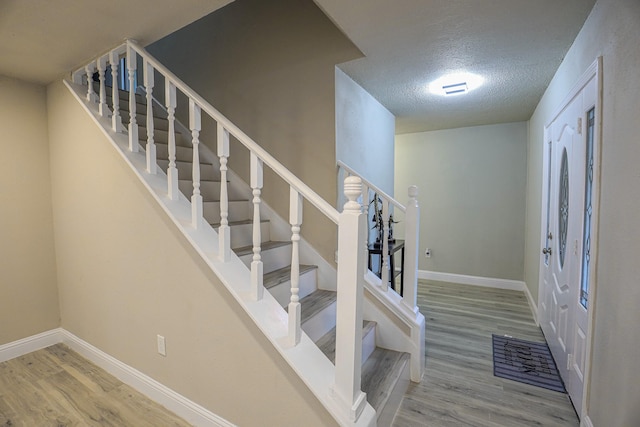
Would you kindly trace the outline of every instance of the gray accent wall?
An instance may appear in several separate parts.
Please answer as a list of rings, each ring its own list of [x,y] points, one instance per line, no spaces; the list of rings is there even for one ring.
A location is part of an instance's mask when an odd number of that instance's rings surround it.
[[[547,89],[530,121],[528,152],[527,217],[525,264],[525,281],[532,295],[537,299],[540,261],[540,244],[543,128],[584,72],[599,56],[603,57],[602,81],[603,85],[601,168],[601,202],[599,212],[599,240],[596,264],[596,287],[592,289],[590,299],[591,309],[595,311],[590,387],[586,407],[593,426],[622,427],[640,425],[640,372],[637,366],[637,354],[640,347],[640,285],[640,172],[640,84],[638,80],[640,65],[640,3],[636,0],[599,0],[595,6]]]
[[[406,195],[408,186],[415,184],[419,188],[420,220],[420,242],[419,269],[435,272],[514,280],[523,280],[527,122],[511,123],[397,135],[395,153],[395,195]],[[426,258],[424,253],[427,246],[432,252],[431,258]],[[401,234],[402,222],[397,228]]]

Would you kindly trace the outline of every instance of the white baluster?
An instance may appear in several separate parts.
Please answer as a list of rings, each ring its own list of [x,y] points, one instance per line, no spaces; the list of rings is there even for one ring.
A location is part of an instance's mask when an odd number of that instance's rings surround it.
[[[99,78],[99,112],[100,116],[105,117],[110,117],[111,114],[107,105],[106,100],[105,74],[107,58],[103,56],[96,61]]]
[[[362,190],[361,194],[363,214],[364,214],[367,224],[369,224],[369,218],[368,214],[369,208],[369,187],[364,183],[362,183]],[[367,232],[366,235],[366,242],[368,246],[370,239],[369,232]]]
[[[111,66],[112,84],[112,104],[113,108],[112,123],[112,128],[114,132],[120,133],[124,130],[120,113],[119,100],[118,75],[118,69],[120,60],[118,51],[115,50],[110,52],[109,57],[109,62]]]
[[[251,265],[251,280],[252,294],[255,300],[261,300],[262,298],[264,289],[263,284],[263,264],[261,256],[261,215],[260,217],[261,190],[263,186],[263,163],[261,159],[257,157],[253,151],[250,155],[250,168],[251,170],[250,183],[253,193],[253,251],[253,259]]]
[[[389,248],[388,243],[389,221],[389,202],[385,197],[382,200],[383,207],[382,211],[383,231],[383,240],[381,260],[382,266],[381,272],[382,290],[387,292],[389,285],[390,276],[389,263]]]
[[[413,185],[408,188],[409,199],[406,208],[406,212],[405,219],[406,223],[405,228],[405,243],[404,276],[403,303],[408,310],[414,314],[418,314],[417,299],[417,278],[419,250],[419,223],[420,215],[419,206],[417,198],[418,194],[418,190],[417,186]]]
[[[229,132],[218,122],[217,129],[217,152],[220,162],[220,211],[221,223],[218,231],[219,239],[219,247],[220,259],[224,262],[230,258],[230,229],[228,223],[228,211],[227,164],[229,153]]]
[[[168,198],[175,201],[178,197],[179,192],[178,187],[178,171],[176,167],[176,152],[175,129],[175,109],[177,104],[176,87],[167,79],[165,79],[165,98],[168,115],[168,157],[169,163],[167,171],[168,187]]]
[[[129,44],[127,46],[127,66],[129,85],[129,111],[130,119],[128,127],[129,139],[129,150],[132,152],[139,152],[139,144],[138,127],[136,115],[136,71],[137,67],[136,54]]]
[[[154,141],[154,128],[153,105],[153,99],[152,95],[154,84],[154,67],[146,61],[144,61],[143,69],[144,75],[144,83],[146,92],[147,112],[146,122],[147,134],[146,156],[147,164],[147,172],[150,174],[156,174],[157,170],[156,151],[156,147]]]
[[[292,243],[291,274],[291,293],[290,302],[288,306],[289,334],[289,342],[292,347],[299,343],[301,335],[301,308],[299,294],[299,251],[300,229],[302,222],[302,196],[292,187],[290,187],[290,217],[289,221],[291,225],[292,235],[291,239]]]
[[[338,239],[337,302],[336,328],[335,379],[332,396],[349,415],[351,421],[357,421],[366,404],[366,394],[361,391],[363,301],[364,278],[363,273],[366,253],[363,247],[367,230],[366,220],[356,199],[362,194],[361,179],[355,175],[345,178],[344,191],[347,201],[339,218]]]
[[[193,154],[192,167],[193,193],[191,198],[192,208],[192,224],[195,229],[201,228],[203,221],[203,201],[200,189],[200,171],[199,148],[199,135],[201,128],[201,109],[191,98],[189,101],[189,120],[192,137],[192,148]]]
[[[87,101],[95,103],[98,99],[94,91],[93,86],[93,75],[95,67],[93,62],[85,66],[85,70],[87,78],[87,93],[86,97]]]

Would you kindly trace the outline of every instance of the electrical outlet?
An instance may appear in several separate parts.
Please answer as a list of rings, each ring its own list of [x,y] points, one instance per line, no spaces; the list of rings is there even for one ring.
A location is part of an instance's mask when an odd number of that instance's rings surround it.
[[[160,355],[165,356],[166,356],[166,341],[164,336],[158,335],[157,336],[157,350]]]
[[[432,252],[430,248],[426,248],[425,252],[425,256],[426,258],[430,258],[432,254]]]

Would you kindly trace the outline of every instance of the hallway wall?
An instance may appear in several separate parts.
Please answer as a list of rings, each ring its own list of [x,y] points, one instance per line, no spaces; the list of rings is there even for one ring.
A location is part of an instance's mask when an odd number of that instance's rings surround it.
[[[594,8],[558,70],[530,121],[528,156],[526,247],[525,258],[525,281],[532,295],[537,299],[539,277],[543,127],[582,74],[599,56],[603,57],[603,113],[600,187],[601,191],[596,282],[598,287],[590,293],[590,308],[596,312],[591,371],[591,390],[586,407],[594,426],[626,427],[640,424],[640,376],[635,359],[640,341],[640,310],[640,289],[638,285],[640,244],[640,176],[639,172],[640,146],[638,139],[640,132],[640,85],[638,81],[640,66],[640,3],[636,0],[598,0]]]
[[[20,339],[58,327],[60,323],[56,277],[51,189],[49,184],[50,176],[45,87],[0,76],[0,122],[2,154],[0,160],[0,345]]]
[[[421,208],[419,270],[502,279],[522,280],[524,239],[526,147],[527,122],[511,123],[397,135],[395,153],[395,193],[405,197],[409,185],[416,184],[419,190],[419,203]],[[426,258],[423,253],[428,246],[432,251],[432,258]],[[400,223],[396,225],[401,235],[404,224]]]

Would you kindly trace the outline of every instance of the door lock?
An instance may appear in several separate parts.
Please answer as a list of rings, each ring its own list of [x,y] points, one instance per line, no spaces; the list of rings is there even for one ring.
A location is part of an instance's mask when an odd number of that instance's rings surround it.
[[[542,253],[545,255],[550,255],[552,254],[552,250],[549,246],[549,248],[544,248],[542,249]]]

